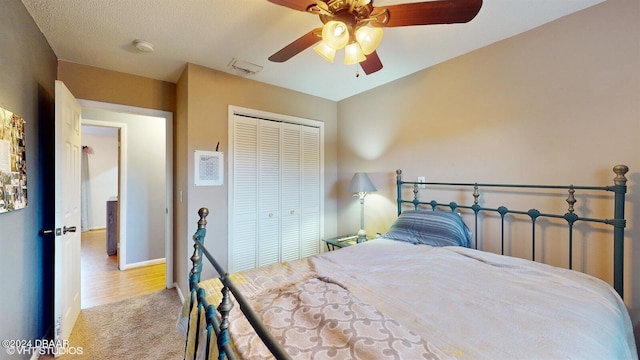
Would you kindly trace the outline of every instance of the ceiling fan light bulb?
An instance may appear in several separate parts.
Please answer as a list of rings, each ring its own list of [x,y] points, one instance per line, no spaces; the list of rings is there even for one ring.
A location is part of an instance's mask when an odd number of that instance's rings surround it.
[[[365,60],[366,60],[366,57],[362,50],[360,46],[357,42],[353,42],[345,47],[345,52],[344,65],[351,65],[356,64]]]
[[[379,28],[367,26],[363,26],[356,30],[356,40],[360,45],[365,55],[368,55],[375,51],[378,46],[382,40],[383,32],[382,28]]]
[[[333,36],[336,37],[340,37],[345,33],[346,29],[344,25],[340,23],[334,27],[333,30]]]
[[[315,52],[326,60],[332,63],[334,62],[335,55],[337,50],[328,45],[323,41],[320,42],[320,43],[313,48]]]
[[[347,27],[343,22],[339,21],[332,20],[327,22],[323,27],[322,34],[322,38],[325,43],[335,49],[341,49],[346,46],[349,41],[349,33]]]

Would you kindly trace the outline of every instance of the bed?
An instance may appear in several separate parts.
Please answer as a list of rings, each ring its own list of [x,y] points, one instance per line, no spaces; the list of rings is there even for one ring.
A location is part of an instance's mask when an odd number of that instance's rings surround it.
[[[386,233],[364,243],[294,261],[270,265],[236,274],[226,274],[205,245],[207,209],[200,209],[198,229],[194,236],[193,268],[190,273],[190,296],[185,300],[177,325],[185,337],[185,359],[235,358],[248,359],[557,359],[638,359],[629,313],[623,301],[624,217],[627,166],[616,165],[614,184],[609,186],[567,186],[416,182],[404,181],[400,170],[396,171],[398,217]],[[574,249],[579,241],[580,224],[597,224],[607,227],[612,251],[612,284],[576,270]],[[535,197],[566,196],[566,212],[555,214],[532,209],[514,210],[505,205],[488,206],[483,194],[500,193],[510,199],[515,191],[533,193]],[[548,242],[548,228],[556,228],[557,220],[566,225],[562,243],[566,245],[569,258],[563,267],[536,262],[541,257],[540,242]],[[528,224],[531,259],[505,255],[505,249],[512,249],[513,228],[518,222]],[[601,218],[580,216],[574,208],[581,192],[591,201],[609,199],[611,216]],[[420,192],[432,192],[436,187],[455,188],[455,199],[461,198],[458,192],[469,192],[472,200],[467,206],[453,201],[421,200]],[[200,279],[204,259],[208,260],[219,274],[220,278]],[[478,250],[489,243],[478,236],[487,234],[498,241],[497,252]],[[484,221],[497,219],[497,227],[483,227]],[[597,214],[581,207],[588,214]]]

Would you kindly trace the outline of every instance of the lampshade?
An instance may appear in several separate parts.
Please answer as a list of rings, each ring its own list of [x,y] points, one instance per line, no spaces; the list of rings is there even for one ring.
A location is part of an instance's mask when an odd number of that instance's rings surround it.
[[[353,42],[345,47],[345,52],[344,65],[352,65],[366,60],[366,57],[363,52],[360,46],[357,42]]]
[[[340,21],[331,20],[327,22],[323,27],[322,34],[322,38],[325,43],[329,46],[335,49],[341,49],[346,46],[349,41],[350,36],[348,28],[346,24]]]
[[[375,51],[382,39],[383,32],[382,28],[378,28],[369,26],[362,26],[356,30],[356,39],[365,55],[368,55]]]
[[[318,54],[326,60],[332,63],[333,63],[335,57],[336,51],[337,50],[328,45],[323,41],[322,41],[312,49]]]
[[[348,187],[347,191],[353,193],[373,192],[377,191],[377,190],[371,181],[366,173],[355,173]]]

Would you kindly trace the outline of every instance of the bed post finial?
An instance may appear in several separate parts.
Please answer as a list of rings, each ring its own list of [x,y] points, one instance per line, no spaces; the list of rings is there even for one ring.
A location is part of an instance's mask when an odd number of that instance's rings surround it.
[[[204,207],[199,209],[198,213],[200,217],[199,221],[198,222],[198,229],[205,228],[207,224],[206,218],[209,214],[209,209]]]
[[[616,175],[614,179],[615,186],[616,185],[625,185],[627,181],[627,179],[625,175],[629,170],[628,166],[624,165],[618,165],[614,166],[613,170]]]

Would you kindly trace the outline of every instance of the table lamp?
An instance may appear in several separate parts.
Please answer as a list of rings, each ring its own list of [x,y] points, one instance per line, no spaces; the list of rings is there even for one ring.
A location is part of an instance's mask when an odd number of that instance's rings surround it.
[[[352,196],[358,196],[360,201],[361,214],[360,225],[360,229],[358,232],[357,244],[367,240],[366,232],[364,229],[364,199],[367,193],[377,191],[366,173],[355,173],[351,181],[347,190],[347,191],[355,194]]]

